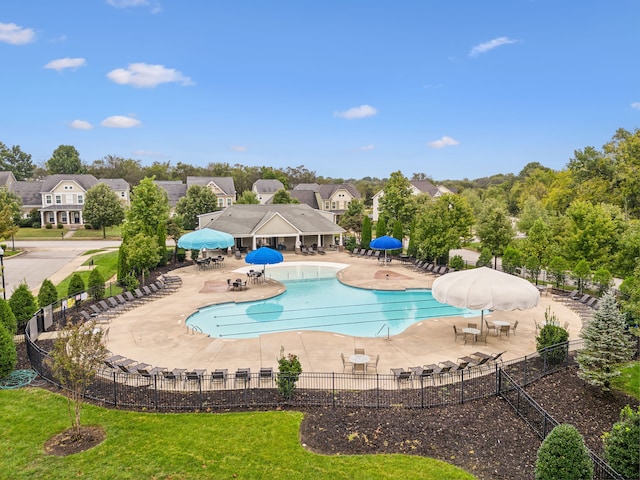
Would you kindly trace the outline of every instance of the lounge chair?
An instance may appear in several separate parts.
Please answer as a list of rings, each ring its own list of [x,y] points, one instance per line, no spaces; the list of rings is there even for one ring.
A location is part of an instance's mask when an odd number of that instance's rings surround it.
[[[198,369],[190,371],[185,371],[184,374],[184,383],[186,384],[192,382],[196,382],[199,386],[202,379],[206,372],[206,369]]]
[[[133,374],[138,373],[137,369],[144,369],[150,367],[150,365],[145,363],[138,363],[132,360],[129,361],[132,363],[124,362],[119,362],[117,365],[120,370],[125,373],[129,374]]]
[[[353,367],[354,365],[352,361],[346,360],[346,359],[343,353],[341,353],[341,358],[343,366],[343,374],[347,369],[347,368],[352,371],[353,371]]]
[[[134,297],[139,300],[143,302],[147,302],[152,300],[152,297],[146,294],[138,288],[136,288],[133,293]]]
[[[263,382],[268,382],[272,384],[273,386],[274,375],[273,368],[271,367],[262,367],[259,372],[258,376],[260,385]]]
[[[391,372],[394,376],[394,377],[397,382],[399,387],[403,385],[408,385],[413,386],[413,379],[411,370],[405,370],[401,368],[391,368]]]
[[[150,382],[163,371],[166,371],[166,368],[162,367],[155,367],[152,369],[147,368],[149,367],[141,368],[136,367],[136,372],[146,379]]]
[[[180,378],[183,372],[185,372],[185,369],[175,369],[171,371],[165,370],[160,372],[163,380],[165,382],[171,383],[175,385],[176,381]]]
[[[79,312],[84,321],[95,321],[97,316],[97,314],[91,314],[88,312],[84,310],[83,310]]]
[[[133,303],[137,305],[144,303],[147,300],[144,300],[140,298],[135,297],[130,291],[125,291],[123,294],[124,298],[129,302]]]
[[[501,351],[503,352],[496,353],[492,353],[489,362],[493,364],[500,362],[501,363],[503,362],[502,355],[507,352],[505,351]]]
[[[325,249],[323,248],[325,247],[318,247],[317,249],[317,253],[321,255],[325,255],[326,253]]]
[[[409,369],[413,374],[416,379],[420,379],[421,382],[423,382],[427,379],[430,378],[435,385],[434,372],[434,367],[425,368],[427,367],[415,366],[417,367],[410,367]]]
[[[155,291],[150,288],[150,286],[146,285],[142,287],[142,290],[145,295],[149,297],[155,297],[159,296],[159,291],[156,289]]]
[[[131,305],[128,305],[125,300],[124,303],[120,303],[115,297],[110,297],[107,299],[107,303],[112,307],[110,308],[123,311],[131,309]]]
[[[228,374],[228,370],[226,369],[215,369],[211,374],[211,383],[212,387],[215,383],[222,384],[223,387],[226,387],[226,383]]]
[[[114,370],[118,370],[118,365],[120,362],[124,362],[128,361],[132,364],[134,362],[130,360],[123,356],[119,355],[115,355],[113,356],[108,358],[102,361],[109,368]]]
[[[250,368],[240,368],[236,370],[234,378],[234,385],[235,387],[236,383],[240,382],[244,383],[245,388],[246,387],[250,384],[251,378]]]

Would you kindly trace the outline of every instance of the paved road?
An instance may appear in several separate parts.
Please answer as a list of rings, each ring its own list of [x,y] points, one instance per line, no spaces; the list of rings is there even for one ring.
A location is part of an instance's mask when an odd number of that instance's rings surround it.
[[[5,274],[5,288],[7,298],[11,296],[14,289],[21,282],[25,281],[31,290],[37,292],[43,280],[52,277],[63,270],[77,260],[79,256],[90,250],[119,246],[119,241],[88,240],[22,241],[16,240],[15,245],[16,249],[22,249],[26,252],[16,257],[4,258]],[[55,279],[54,283],[59,283],[63,278]]]

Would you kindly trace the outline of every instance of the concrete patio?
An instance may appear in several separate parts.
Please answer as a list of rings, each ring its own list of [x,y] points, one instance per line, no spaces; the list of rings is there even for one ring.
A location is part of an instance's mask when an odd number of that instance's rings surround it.
[[[228,257],[221,268],[202,270],[189,266],[171,272],[182,277],[183,284],[177,292],[153,300],[116,316],[109,324],[108,347],[111,352],[142,362],[166,368],[206,369],[210,372],[217,368],[225,368],[232,372],[239,368],[247,367],[256,372],[263,367],[272,367],[277,370],[277,360],[283,346],[285,354],[292,353],[299,356],[304,372],[343,372],[340,352],[349,357],[356,347],[363,348],[372,359],[379,354],[378,373],[389,373],[391,368],[406,368],[456,359],[477,351],[488,353],[506,351],[503,358],[509,360],[535,352],[535,321],[543,325],[545,311],[549,305],[562,323],[569,321],[570,339],[577,339],[583,323],[577,314],[550,296],[542,295],[538,306],[528,311],[494,312],[484,316],[490,323],[496,320],[519,321],[516,333],[506,338],[489,335],[486,343],[468,341],[466,346],[461,338],[454,339],[453,326],[466,327],[467,322],[481,320],[458,317],[441,318],[417,322],[402,333],[388,338],[364,338],[314,331],[298,331],[268,334],[252,339],[213,338],[190,330],[185,324],[186,318],[198,308],[216,303],[265,299],[283,292],[285,287],[280,282],[270,279],[263,283],[250,284],[247,290],[230,291],[226,279],[242,276],[233,272],[249,266],[243,260]],[[430,288],[435,277],[417,272],[394,261],[389,267],[379,265],[375,259],[352,257],[347,253],[329,252],[325,255],[305,256],[285,251],[285,263],[294,261],[333,262],[350,264],[339,273],[339,280],[354,287],[384,289]]]

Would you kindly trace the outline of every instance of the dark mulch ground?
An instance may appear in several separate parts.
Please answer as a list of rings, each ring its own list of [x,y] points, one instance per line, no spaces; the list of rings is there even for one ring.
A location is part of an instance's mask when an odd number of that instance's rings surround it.
[[[481,479],[533,479],[536,453],[541,441],[502,399],[493,397],[453,406],[425,409],[372,409],[312,408],[306,409],[300,435],[302,444],[312,452],[335,455],[390,453],[402,453],[426,456],[443,460],[467,470]],[[606,395],[586,384],[576,376],[576,370],[568,370],[547,377],[528,387],[527,392],[560,423],[571,423],[582,433],[588,446],[597,454],[602,455],[601,433],[611,429],[624,405],[629,404],[635,408],[639,402],[631,397],[617,393]],[[29,368],[24,344],[19,346],[19,368]],[[44,387],[59,392],[44,381]]]

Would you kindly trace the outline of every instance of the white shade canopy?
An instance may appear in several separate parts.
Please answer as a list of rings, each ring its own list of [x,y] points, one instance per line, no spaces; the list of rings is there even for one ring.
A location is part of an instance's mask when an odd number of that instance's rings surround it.
[[[450,273],[437,278],[432,285],[432,294],[437,301],[458,307],[479,310],[489,309],[498,311],[525,310],[535,307],[539,302],[540,294],[537,288],[528,281],[500,271],[485,267]]]

